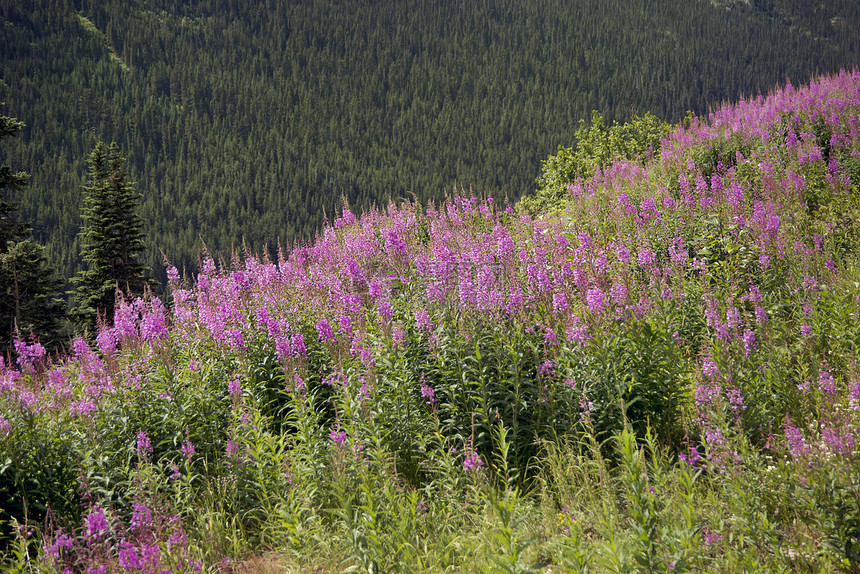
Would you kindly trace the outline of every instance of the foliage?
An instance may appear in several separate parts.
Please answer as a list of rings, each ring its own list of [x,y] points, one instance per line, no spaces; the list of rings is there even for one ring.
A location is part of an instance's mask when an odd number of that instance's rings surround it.
[[[138,211],[141,195],[136,192],[124,167],[125,159],[120,156],[118,146],[112,143],[106,156],[103,143],[99,142],[89,157],[90,170],[88,184],[84,187],[85,195],[84,219],[86,223],[80,232],[81,256],[86,265],[72,281],[76,285],[75,304],[72,315],[81,328],[90,333],[95,333],[98,320],[113,322],[115,300],[118,292],[132,296],[142,294],[145,288],[153,286],[154,282],[147,274],[147,267],[138,260],[144,248],[143,223]]]
[[[708,120],[692,118],[664,138],[660,155],[642,163],[619,159],[583,181],[583,194],[566,199],[557,212],[537,219],[486,199],[457,197],[436,207],[401,202],[356,216],[347,208],[312,243],[282,251],[276,260],[248,255],[218,264],[206,254],[196,275],[183,277],[169,264],[169,302],[151,295],[119,300],[112,323],[101,323],[93,341],[75,339],[67,356],[50,357],[38,341],[18,338],[15,359],[0,366],[0,503],[20,530],[5,530],[3,567],[11,571],[105,570],[242,571],[273,551],[284,570],[375,572],[520,572],[567,569],[577,572],[857,571],[860,390],[855,352],[860,340],[860,266],[830,218],[859,209],[852,159],[860,152],[860,74],[843,73],[718,110]]]
[[[18,333],[34,335],[40,337],[44,343],[53,346],[59,342],[62,328],[61,321],[65,314],[65,304],[59,297],[62,280],[57,278],[47,259],[43,247],[31,239],[31,230],[28,224],[20,218],[16,204],[6,195],[10,192],[21,192],[29,182],[29,175],[22,172],[13,173],[9,166],[3,164],[0,168],[0,355],[9,354],[12,349],[12,341]],[[25,125],[21,122],[7,116],[0,116],[0,139],[17,134]]]
[[[672,126],[660,120],[651,113],[633,117],[629,122],[607,126],[601,114],[593,110],[590,125],[581,120],[579,127],[574,133],[575,145],[571,147],[559,146],[557,154],[541,161],[541,175],[537,178],[538,188],[536,195],[524,198],[517,206],[533,216],[558,208],[570,194],[582,193],[582,181],[593,176],[596,171],[604,168],[621,159],[636,160],[644,165],[652,157],[658,155],[662,139],[672,131]]]

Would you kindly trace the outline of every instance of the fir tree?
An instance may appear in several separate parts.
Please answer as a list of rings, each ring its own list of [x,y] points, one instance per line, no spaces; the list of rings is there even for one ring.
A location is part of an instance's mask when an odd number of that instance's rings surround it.
[[[8,353],[16,336],[36,336],[44,344],[49,346],[59,342],[66,310],[65,303],[60,297],[61,280],[57,276],[44,255],[44,248],[32,239],[30,225],[19,217],[17,207],[7,195],[7,191],[18,191],[29,183],[29,175],[23,172],[13,172],[9,166],[3,164],[0,168],[0,355]],[[21,122],[8,116],[0,116],[0,139],[17,134],[25,125]]]
[[[155,283],[146,267],[138,259],[145,246],[141,218],[137,213],[142,195],[136,191],[134,183],[130,181],[117,145],[112,142],[106,156],[103,142],[99,142],[89,157],[89,171],[84,200],[83,216],[85,224],[80,233],[82,258],[86,267],[74,277],[76,306],[72,313],[74,321],[93,336],[100,316],[108,322],[112,322],[117,291],[130,295],[141,295],[147,287],[153,287]]]

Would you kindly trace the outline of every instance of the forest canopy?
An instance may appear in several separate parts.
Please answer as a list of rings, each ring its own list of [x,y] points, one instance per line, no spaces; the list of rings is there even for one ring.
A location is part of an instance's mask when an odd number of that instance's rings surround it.
[[[802,83],[817,75],[857,67],[860,8],[853,0],[837,0],[815,8],[785,0],[743,2],[657,1],[466,0],[454,3],[382,0],[335,2],[328,0],[237,2],[230,0],[10,0],[0,4],[0,99],[7,102],[6,112],[28,124],[21,136],[5,148],[6,162],[32,174],[32,184],[15,197],[53,262],[67,279],[81,268],[78,240],[86,157],[97,141],[116,141],[128,160],[129,175],[143,195],[141,214],[148,237],[145,262],[160,273],[165,255],[181,268],[196,264],[203,246],[226,257],[245,246],[253,252],[310,239],[326,217],[333,218],[345,199],[358,210],[402,197],[439,201],[456,187],[513,201],[535,189],[541,161],[573,140],[580,121],[599,110],[608,125],[648,113],[674,124],[689,110],[701,115],[724,101],[753,96],[787,81]]]

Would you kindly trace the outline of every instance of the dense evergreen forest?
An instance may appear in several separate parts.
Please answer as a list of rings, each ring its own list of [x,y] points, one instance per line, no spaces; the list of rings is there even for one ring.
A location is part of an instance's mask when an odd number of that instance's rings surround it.
[[[6,0],[0,6],[0,100],[7,103],[2,112],[28,124],[18,137],[4,142],[2,162],[31,173],[33,182],[15,197],[61,274],[70,278],[81,266],[78,238],[86,158],[96,141],[117,141],[143,197],[142,217],[147,229],[147,263],[159,271],[164,255],[181,267],[195,263],[202,245],[224,254],[245,244],[254,252],[308,238],[340,206],[342,195],[357,209],[400,197],[414,197],[423,202],[440,199],[456,185],[512,201],[533,190],[542,159],[570,141],[580,122],[598,109],[610,123],[648,112],[675,123],[689,110],[700,115],[724,101],[758,94],[784,82],[805,83],[815,75],[855,68],[860,60],[860,8],[854,0],[810,4],[799,0],[707,1],[701,0],[462,0],[455,2],[372,0],[237,1],[233,0]]]

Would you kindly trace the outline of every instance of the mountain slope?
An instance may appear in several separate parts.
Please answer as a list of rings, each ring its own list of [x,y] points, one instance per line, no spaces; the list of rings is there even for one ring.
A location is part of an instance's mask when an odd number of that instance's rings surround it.
[[[1,101],[29,127],[8,150],[9,162],[33,173],[33,184],[19,199],[54,259],[69,276],[77,267],[78,206],[84,159],[97,139],[118,141],[145,196],[143,214],[150,231],[149,263],[160,264],[162,251],[179,264],[194,262],[203,243],[221,253],[246,243],[256,252],[266,243],[308,238],[345,197],[360,208],[411,194],[423,201],[442,198],[455,185],[514,199],[533,190],[540,160],[569,140],[579,121],[598,108],[610,121],[649,111],[674,122],[689,109],[701,114],[722,101],[756,93],[784,80],[806,81],[815,74],[853,67],[858,61],[859,9],[847,0],[816,8],[790,2],[581,2],[503,0],[454,3],[308,0],[300,2],[162,1],[13,0],[0,7]]]

